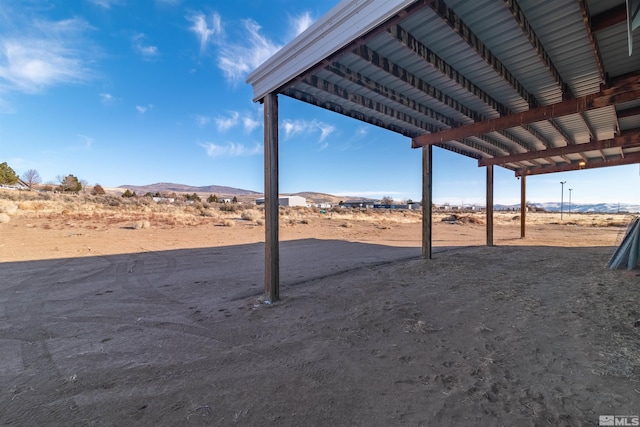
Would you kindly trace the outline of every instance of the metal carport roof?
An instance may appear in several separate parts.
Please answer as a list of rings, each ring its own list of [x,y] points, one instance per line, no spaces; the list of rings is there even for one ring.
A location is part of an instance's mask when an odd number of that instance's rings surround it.
[[[473,0],[396,1],[372,0],[367,1],[344,1],[251,74],[246,81],[253,85],[255,101],[273,91],[412,137],[414,147],[431,144],[480,160],[480,165],[497,164],[522,174],[534,174],[633,163],[640,161],[639,112],[640,53],[628,54],[625,0]],[[549,108],[541,111],[542,116],[522,117],[519,113],[572,100],[583,101],[589,95],[594,98],[589,105],[578,105],[559,111]],[[634,32],[635,46],[640,47],[640,32]],[[487,122],[500,117],[506,118],[498,122]],[[467,126],[479,122],[487,126]]]
[[[410,137],[414,148],[434,145],[478,160],[479,167],[498,165],[513,171],[519,176],[636,163],[640,160],[640,31],[631,33],[636,50],[629,54],[626,0],[394,0],[345,0],[248,76],[247,82],[253,85],[255,101],[265,100],[270,95],[282,94]]]

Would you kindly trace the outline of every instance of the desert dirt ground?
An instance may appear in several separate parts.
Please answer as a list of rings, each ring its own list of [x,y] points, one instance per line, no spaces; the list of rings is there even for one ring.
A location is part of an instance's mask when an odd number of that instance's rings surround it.
[[[232,223],[211,222],[137,227],[128,219],[102,221],[79,216],[22,214],[18,210],[0,228],[0,425],[176,425],[381,426],[404,425],[498,426],[597,425],[599,415],[640,415],[640,329],[633,326],[640,317],[640,279],[637,271],[609,270],[604,266],[624,234],[624,225],[631,217],[604,217],[531,215],[524,240],[514,214],[501,214],[496,223],[494,247],[485,247],[485,227],[478,221],[450,223],[434,219],[434,259],[420,259],[420,223],[415,214],[369,219],[328,214],[281,217],[281,301],[266,305],[263,300],[264,227],[258,222],[231,217]]]

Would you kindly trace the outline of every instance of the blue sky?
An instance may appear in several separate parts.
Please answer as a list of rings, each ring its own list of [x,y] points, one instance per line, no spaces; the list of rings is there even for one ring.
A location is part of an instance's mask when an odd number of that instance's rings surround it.
[[[0,12],[0,162],[6,161],[19,174],[35,168],[46,182],[71,173],[90,183],[108,186],[170,182],[192,185],[223,185],[258,191],[263,191],[263,119],[261,105],[252,102],[251,88],[244,82],[248,73],[331,8],[338,1],[280,0],[196,1],[186,0],[22,0],[3,3]],[[421,199],[421,152],[411,149],[408,138],[280,96],[280,192],[316,191],[340,195]],[[561,181],[565,181],[565,201],[571,187],[573,203],[640,203],[640,171],[638,165],[528,177],[528,200],[535,202],[560,201]],[[485,170],[475,160],[434,148],[434,200],[439,203],[485,203]],[[495,203],[519,203],[520,184],[512,172],[498,167],[495,171]]]

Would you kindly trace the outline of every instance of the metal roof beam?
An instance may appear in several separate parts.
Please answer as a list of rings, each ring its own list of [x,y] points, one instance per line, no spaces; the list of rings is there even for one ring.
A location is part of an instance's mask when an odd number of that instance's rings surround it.
[[[485,145],[479,144],[479,143],[468,138],[464,138],[464,139],[458,141],[458,142],[476,150],[482,152],[491,156],[495,156],[498,152],[497,150],[493,150],[484,146]]]
[[[302,79],[302,83],[349,101],[362,107],[376,112],[411,125],[431,132],[435,130],[440,130],[435,125],[416,118],[401,111],[395,109],[385,104],[378,102],[358,93],[351,93],[341,86],[323,79],[315,76]],[[499,152],[486,147],[470,139],[464,138],[458,141],[472,148],[494,157],[499,155]]]
[[[342,105],[329,101],[322,101],[304,91],[293,88],[287,88],[281,93],[290,97],[345,116],[379,127],[395,132],[407,137],[415,137],[421,133],[417,131],[411,131],[401,126],[389,123],[356,110],[346,108]]]
[[[538,107],[539,103],[535,96],[529,93],[524,86],[520,83],[491,51],[451,9],[441,0],[435,0],[430,6],[441,19],[446,23],[500,76],[511,85],[514,90],[525,100],[530,107]],[[504,0],[515,18],[529,39],[532,45],[558,84],[563,95],[570,93],[568,85],[562,79],[559,73],[544,50],[539,40],[533,31],[520,8],[514,0]],[[554,120],[549,120],[552,125],[568,144],[576,143]],[[541,139],[546,147],[551,147],[550,142],[545,139]]]
[[[537,105],[537,101],[533,95],[528,92],[524,86],[520,83],[491,51],[451,9],[441,0],[434,0],[430,6],[439,17],[453,30],[500,76],[512,86],[516,91],[530,106]]]
[[[528,21],[524,12],[516,0],[504,0],[506,5],[521,28],[525,36],[528,38],[530,43],[535,50],[542,61],[548,69],[555,80],[561,88],[563,95],[565,94],[572,93],[567,83],[563,80],[561,75],[549,56],[535,32]]]
[[[565,156],[568,154],[583,153],[587,151],[595,151],[618,147],[622,149],[640,147],[640,130],[626,131],[621,135],[611,139],[586,143],[529,152],[500,157],[489,158],[481,159],[478,166],[499,165],[521,161],[525,161],[554,156]]]
[[[640,163],[640,152],[634,152],[632,153],[627,153],[625,157],[623,158],[596,160],[592,160],[583,164],[580,163],[582,162],[558,165],[551,167],[534,167],[526,169],[526,175],[535,175],[549,173],[561,172],[585,169],[589,169],[633,164]],[[516,176],[522,176],[523,172],[522,170],[516,170]]]
[[[479,154],[474,152],[464,150],[460,148],[450,144],[443,144],[443,145],[439,147],[453,152],[459,154],[476,159],[477,160],[483,157]]]
[[[399,110],[395,109],[384,103],[379,102],[360,94],[350,92],[343,87],[335,83],[328,81],[316,76],[312,76],[303,79],[302,83],[353,103],[366,109],[371,110],[388,117],[408,124],[412,126],[429,132],[438,131],[441,129],[434,124],[421,120]]]
[[[626,5],[627,4],[623,3],[615,7],[607,10],[596,15],[591,18],[591,31],[595,33],[596,32],[603,30],[622,23],[626,23],[627,17]]]
[[[442,73],[495,110],[501,115],[508,114],[508,109],[485,92],[437,55],[434,52],[403,28],[398,25],[392,25],[389,29],[390,34],[407,48],[413,52]]]
[[[368,47],[363,45],[354,50],[353,53],[374,66],[384,71],[407,84],[408,84],[448,107],[470,118],[475,122],[485,120],[486,117],[467,107],[456,100],[405,69],[394,63],[387,58],[379,54]],[[501,134],[527,150],[531,149],[529,144],[517,137],[505,131],[500,131]],[[528,127],[529,132],[536,138],[544,142],[547,142],[542,135],[538,133],[535,129]]]
[[[398,92],[370,79],[369,77],[353,71],[347,67],[339,63],[334,63],[325,67],[325,69],[340,77],[365,89],[380,95],[393,102],[412,110],[421,115],[443,124],[449,127],[457,127],[463,124],[427,107],[403,94]]]
[[[633,107],[635,108],[631,108],[617,111],[617,117],[620,118],[625,118],[640,115],[640,107]]]
[[[408,84],[448,107],[453,109],[470,118],[475,121],[479,121],[483,119],[481,115],[456,100],[425,81],[376,52],[364,44],[353,51],[354,54],[378,68]]]
[[[358,73],[339,63],[334,63],[324,68],[336,75],[367,90],[383,96],[391,101],[414,111],[420,115],[428,117],[449,127],[458,127],[464,124],[435,111],[404,95],[374,81],[362,74]],[[486,135],[478,136],[478,138],[506,153],[516,153],[514,149],[499,141]],[[524,142],[518,141],[518,143],[524,144]],[[525,148],[529,148],[526,144]]]
[[[585,30],[590,43],[592,52],[597,65],[600,77],[602,83],[606,82],[606,75],[597,40],[594,34],[595,30],[593,28],[593,20],[595,17],[591,18],[586,4],[586,0],[579,0],[578,2],[581,12],[583,20],[585,26]],[[626,9],[625,14],[626,16]]]
[[[503,116],[513,113],[510,109],[493,98],[466,78],[427,47],[400,26],[394,25],[389,28],[389,33],[404,46],[413,52],[442,73],[482,101]],[[553,146],[548,139],[530,126],[526,125],[524,128],[547,147]],[[480,121],[473,117],[475,121]]]
[[[434,134],[422,135],[413,139],[412,144],[414,148],[458,139],[505,129],[568,115],[630,101],[638,99],[640,95],[640,75],[635,75],[617,81],[613,86],[600,92],[525,111],[456,128],[444,130]]]

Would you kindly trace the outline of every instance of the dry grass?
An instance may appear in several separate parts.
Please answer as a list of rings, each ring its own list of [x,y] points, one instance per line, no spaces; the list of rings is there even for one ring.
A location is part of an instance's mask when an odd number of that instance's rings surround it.
[[[69,222],[76,222],[91,228],[116,226],[140,229],[148,228],[152,223],[154,228],[170,228],[221,224],[231,228],[239,217],[256,225],[264,225],[264,207],[247,204],[187,203],[179,201],[175,203],[157,203],[148,198],[124,198],[112,195],[92,196],[0,190],[0,222],[6,222],[13,216],[52,220],[46,225],[51,228],[58,228]],[[396,211],[384,209],[377,210],[332,208],[328,210],[302,207],[281,207],[280,212],[280,226],[296,226],[326,219],[337,220],[342,227],[348,228],[357,222],[370,223],[381,229],[392,229],[394,224],[421,223],[422,215],[421,210],[408,210]],[[542,224],[558,224],[597,227],[626,227],[630,221],[631,215],[615,214],[588,214],[564,213],[562,220],[559,213],[537,213],[527,213],[527,223],[531,225]],[[481,225],[486,223],[486,215],[481,212],[433,212],[433,222],[440,221],[455,215],[455,224],[468,225]],[[521,215],[517,212],[494,212],[494,224],[511,224],[519,222]]]

